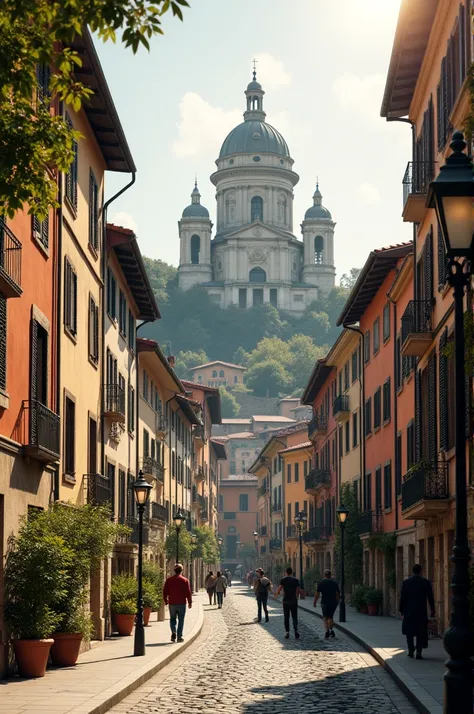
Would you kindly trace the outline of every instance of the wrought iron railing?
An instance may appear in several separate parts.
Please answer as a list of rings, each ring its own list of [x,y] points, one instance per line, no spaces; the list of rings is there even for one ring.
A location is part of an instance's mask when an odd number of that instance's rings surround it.
[[[432,331],[432,315],[433,305],[431,300],[410,300],[401,318],[401,338],[403,344],[409,335],[413,333],[426,333]]]
[[[411,469],[402,482],[401,495],[402,493],[402,510],[406,510],[417,503],[423,500],[438,500],[447,499],[449,495],[448,464],[445,462],[422,462]]]
[[[151,502],[151,518],[164,523],[168,523],[169,518],[168,509],[167,507],[160,504],[156,502]]]
[[[116,383],[104,385],[105,395],[105,412],[119,414],[125,417],[125,390]]]
[[[321,431],[327,429],[328,422],[328,418],[327,414],[314,414],[309,422],[307,427],[308,431],[308,437],[311,437],[315,431],[319,430]]]
[[[31,447],[41,448],[59,457],[60,451],[60,417],[38,400],[31,400],[26,404],[29,411],[29,436],[28,445]]]
[[[298,538],[299,536],[299,531],[295,525],[288,525],[286,529],[286,535],[287,539]]]
[[[312,469],[309,473],[305,478],[305,490],[316,489],[325,486],[330,485],[331,481],[331,474],[329,470],[321,469]]]
[[[163,483],[164,479],[164,466],[155,459],[149,456],[145,456],[142,460],[142,469],[143,473],[147,474],[158,480]]]
[[[195,469],[195,479],[199,481],[204,480],[205,476],[204,470],[202,466],[197,466]]]
[[[270,550],[281,550],[282,548],[282,540],[278,538],[272,538],[270,541]]]
[[[320,541],[326,541],[331,534],[331,529],[327,526],[312,526],[303,534],[303,538],[304,542],[308,543]]]
[[[434,177],[434,167],[432,162],[413,161],[408,163],[402,182],[403,188],[403,206],[405,206],[410,195],[417,195],[422,196],[426,194],[430,184]]]
[[[3,218],[0,217],[0,271],[5,279],[11,284],[15,291],[21,292],[22,247],[21,243],[6,224]]]
[[[281,502],[277,502],[272,504],[272,511],[275,512],[281,512],[282,508],[282,506]]]
[[[131,529],[131,533],[128,537],[128,542],[138,545],[139,541],[139,523],[137,518],[129,517],[126,522],[126,525]],[[142,541],[145,546],[149,545],[149,525],[146,518],[145,520],[144,518],[142,536]]]
[[[111,483],[109,478],[99,473],[93,473],[91,474],[87,474],[87,496],[88,502],[97,505],[111,503],[113,492],[113,484]]]
[[[333,406],[333,416],[341,412],[347,412],[350,410],[349,397],[348,395],[338,395],[335,400]]]
[[[358,523],[358,529],[360,534],[373,533],[381,533],[383,530],[383,519],[382,512],[378,510],[373,511],[371,510],[363,513],[359,516]]]

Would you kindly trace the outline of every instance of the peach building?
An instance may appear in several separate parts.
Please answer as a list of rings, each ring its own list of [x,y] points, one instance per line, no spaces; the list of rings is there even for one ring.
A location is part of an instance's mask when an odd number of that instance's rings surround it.
[[[243,384],[244,375],[246,368],[242,366],[220,361],[215,361],[204,364],[189,369],[193,374],[193,381],[211,387],[227,387],[231,388],[239,384]]]

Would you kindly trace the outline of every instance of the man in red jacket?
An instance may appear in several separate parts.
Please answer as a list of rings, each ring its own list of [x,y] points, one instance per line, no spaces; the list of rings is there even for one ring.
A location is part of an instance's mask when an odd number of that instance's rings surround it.
[[[175,575],[168,578],[165,582],[163,590],[163,596],[165,605],[169,605],[170,617],[171,641],[175,642],[177,637],[178,643],[183,642],[183,631],[186,608],[186,601],[190,609],[192,606],[192,595],[188,579],[182,576],[183,566],[178,563],[174,567]],[[176,629],[176,621],[178,621],[177,632]]]

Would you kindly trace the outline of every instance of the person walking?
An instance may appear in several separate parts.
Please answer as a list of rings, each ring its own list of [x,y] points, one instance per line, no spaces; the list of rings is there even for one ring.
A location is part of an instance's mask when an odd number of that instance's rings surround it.
[[[192,595],[189,580],[182,575],[183,569],[182,564],[178,563],[174,566],[174,575],[166,579],[163,589],[163,597],[165,605],[169,605],[170,617],[171,639],[172,642],[178,641],[179,643],[184,641],[183,636],[184,623],[186,611],[186,602],[190,610],[192,607]]]
[[[272,588],[272,583],[265,575],[263,569],[259,568],[257,571],[257,577],[255,581],[254,590],[256,596],[258,608],[258,622],[261,622],[262,618],[262,607],[265,615],[265,622],[269,622],[268,608],[267,605],[269,592]]]
[[[324,573],[324,579],[319,582],[314,598],[313,607],[316,607],[319,598],[321,595],[321,606],[325,631],[325,638],[336,637],[333,628],[334,623],[333,620],[334,614],[340,599],[340,592],[338,584],[331,576],[331,572],[328,568]]]
[[[230,571],[230,570],[227,569],[225,572],[225,576],[227,580],[228,587],[232,587],[232,575]]]
[[[301,593],[299,585],[299,580],[293,576],[293,571],[291,567],[286,568],[286,575],[281,581],[276,593],[277,598],[283,589],[283,606],[285,635],[285,639],[289,639],[290,631],[290,613],[292,620],[296,640],[300,638],[298,630],[298,598]]]
[[[422,650],[428,647],[428,624],[427,607],[430,607],[431,618],[435,618],[435,606],[431,582],[426,578],[422,577],[422,566],[416,563],[412,568],[413,575],[402,582],[399,609],[403,619],[402,626],[402,632],[406,637],[409,657],[413,658],[415,651],[415,637],[416,639],[416,659],[422,660]]]
[[[222,609],[223,604],[223,600],[226,594],[227,582],[225,576],[219,571],[217,571],[217,576],[215,582],[215,590],[217,595],[218,609]]]
[[[216,576],[214,576],[213,571],[210,571],[206,578],[205,582],[205,586],[209,599],[209,604],[212,605],[212,601],[214,597],[214,605],[216,601],[215,586]]]

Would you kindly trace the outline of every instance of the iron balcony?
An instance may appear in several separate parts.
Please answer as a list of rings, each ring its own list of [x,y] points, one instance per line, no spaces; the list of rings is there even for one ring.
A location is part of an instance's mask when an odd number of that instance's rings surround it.
[[[429,348],[432,342],[433,336],[432,314],[433,306],[431,300],[411,300],[408,304],[401,318],[401,345],[402,356],[407,357],[422,357]]]
[[[277,538],[272,538],[270,541],[270,551],[281,550],[282,548],[282,543],[281,539]]]
[[[24,448],[25,454],[45,463],[52,463],[59,460],[60,452],[60,417],[38,400],[30,400],[23,403],[24,411],[27,416],[27,442]]]
[[[145,456],[142,460],[141,469],[144,475],[147,475],[154,479],[159,480],[162,484],[164,481],[164,466],[155,459],[149,456]]]
[[[197,482],[200,482],[205,480],[205,475],[204,470],[202,466],[196,466],[194,470],[194,477]]]
[[[152,520],[158,521],[162,523],[168,523],[169,516],[168,509],[164,506],[156,502],[151,502],[151,516]]]
[[[360,536],[369,536],[372,534],[378,534],[383,532],[383,518],[382,511],[378,510],[374,511],[370,510],[360,514],[358,521],[358,528]]]
[[[350,410],[350,401],[348,395],[340,395],[336,397],[333,406],[333,415],[337,423],[342,423],[347,422],[350,418],[351,413]]]
[[[408,472],[402,482],[402,511],[404,518],[426,520],[448,510],[449,506],[449,493],[448,464],[444,462],[436,462],[432,463],[428,461],[419,463]]]
[[[87,474],[87,502],[96,505],[112,504],[113,486],[111,483],[109,478],[99,473],[95,473],[91,474]]]
[[[426,206],[426,197],[429,186],[434,177],[434,167],[433,162],[419,161],[410,161],[407,165],[402,182],[403,190],[403,208],[402,215],[405,222],[419,223],[422,222],[428,210]]]
[[[331,474],[329,470],[316,468],[311,470],[305,478],[305,491],[309,493],[315,493],[321,488],[330,486],[331,482]]]
[[[199,441],[203,442],[205,441],[204,428],[202,425],[194,425],[193,428],[193,438],[194,438]]]
[[[328,422],[328,418],[327,414],[314,414],[312,418],[308,424],[308,436],[309,440],[314,441],[319,437],[325,435],[327,432]]]
[[[155,423],[155,432],[157,437],[161,440],[165,439],[168,431],[168,422],[165,416],[161,413],[157,413]]]
[[[112,421],[124,423],[125,421],[125,390],[115,383],[104,385],[104,415],[112,420]]]
[[[0,217],[0,293],[7,298],[13,298],[22,296],[21,279],[22,257],[22,245],[11,230],[6,224],[4,219]]]
[[[331,534],[330,528],[326,526],[312,526],[303,535],[303,539],[305,543],[312,545],[325,544],[329,538]]]

